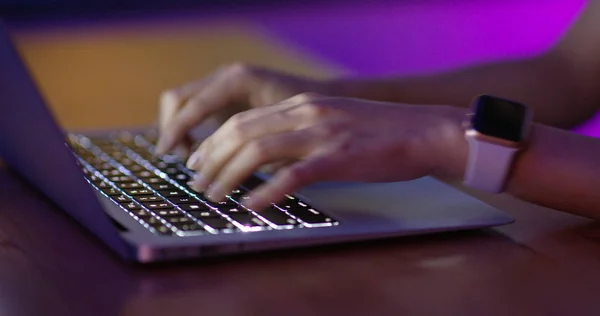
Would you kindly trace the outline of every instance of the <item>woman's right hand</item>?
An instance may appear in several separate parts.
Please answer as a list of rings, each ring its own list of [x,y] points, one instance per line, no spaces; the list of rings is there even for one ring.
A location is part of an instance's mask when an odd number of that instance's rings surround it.
[[[159,116],[159,137],[156,149],[156,154],[164,154],[176,151],[181,155],[185,156],[190,152],[191,140],[188,135],[191,130],[209,117],[214,117],[222,123],[234,114],[253,108],[269,106],[298,94],[306,92],[313,92],[331,95],[336,95],[331,83],[291,75],[263,68],[239,64],[234,64],[221,68],[207,77],[164,92],[161,97]]]

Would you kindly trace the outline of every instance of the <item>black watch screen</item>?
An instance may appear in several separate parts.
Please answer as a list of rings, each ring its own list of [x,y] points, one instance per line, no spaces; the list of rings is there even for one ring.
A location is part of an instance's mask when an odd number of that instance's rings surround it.
[[[528,112],[528,108],[524,105],[520,103],[487,95],[484,95],[477,98],[474,105],[474,114],[471,121],[473,129],[482,134],[497,138],[518,142],[522,141],[525,136],[526,123]]]

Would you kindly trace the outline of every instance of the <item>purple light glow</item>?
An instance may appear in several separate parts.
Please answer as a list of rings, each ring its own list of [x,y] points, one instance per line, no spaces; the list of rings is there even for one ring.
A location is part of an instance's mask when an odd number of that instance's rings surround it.
[[[407,73],[432,71],[499,58],[511,58],[535,54],[551,46],[568,26],[584,4],[583,0],[565,0],[561,1],[508,1],[465,1],[461,2],[409,1],[376,3],[372,2],[360,5],[300,11],[296,10],[282,13],[265,15],[260,21],[269,32],[342,65],[352,71],[362,75],[377,75],[389,73]]]
[[[471,0],[467,1],[402,1],[370,2],[363,4],[352,3],[346,6],[317,7],[313,9],[304,7],[282,10],[276,14],[269,11],[256,20],[268,32],[296,47],[326,59],[358,75],[406,74],[439,71],[471,64],[494,60],[518,58],[538,54],[553,45],[572,23],[584,5],[586,0],[524,1],[493,1]],[[598,115],[577,129],[579,133],[600,137],[600,115]]]

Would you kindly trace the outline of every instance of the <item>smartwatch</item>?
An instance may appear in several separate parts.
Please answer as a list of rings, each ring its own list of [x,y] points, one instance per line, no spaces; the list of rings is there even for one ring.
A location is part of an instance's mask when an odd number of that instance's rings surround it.
[[[516,154],[525,146],[531,124],[531,110],[525,105],[517,102],[488,95],[481,95],[474,100],[471,111],[465,125],[465,135],[469,149],[467,163],[463,182],[465,186],[492,193],[501,193],[504,189],[505,184]]]

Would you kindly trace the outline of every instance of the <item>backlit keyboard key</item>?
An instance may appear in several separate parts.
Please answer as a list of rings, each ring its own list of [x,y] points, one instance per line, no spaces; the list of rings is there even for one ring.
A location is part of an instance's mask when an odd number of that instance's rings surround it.
[[[153,195],[147,196],[149,195],[144,195],[142,196],[135,196],[134,199],[139,202],[161,202],[165,200],[161,197]]]
[[[172,190],[176,189],[176,187],[170,184],[166,183],[160,183],[158,184],[151,184],[150,187],[155,190]]]
[[[122,165],[126,167],[133,165],[135,162],[132,160],[128,158],[125,158],[118,161],[121,165]]]
[[[234,190],[229,194],[227,196],[235,201],[236,201],[244,195],[247,191],[243,189],[239,188]]]
[[[164,209],[172,208],[172,205],[168,203],[164,202],[147,202],[142,204],[147,208],[151,210]]]
[[[147,210],[141,209],[136,209],[131,211],[133,214],[139,218],[143,218],[142,219],[151,217],[152,216]]]
[[[332,219],[320,213],[313,209],[307,208],[291,208],[288,212],[302,221],[306,223],[313,224],[328,223],[332,223],[333,221]]]
[[[127,203],[131,202],[131,199],[123,195],[118,195],[120,196],[113,196],[112,199],[119,203]]]
[[[188,218],[190,217],[182,216],[172,216],[174,217],[169,217],[165,218],[167,222],[172,223],[170,224],[187,223],[193,223],[192,219]]]
[[[303,202],[296,199],[290,199],[278,204],[278,206],[285,210],[290,214],[294,216],[303,222],[310,224],[328,224],[335,223],[335,221],[329,217],[316,210],[307,204]]]
[[[113,176],[108,178],[111,182],[118,183],[133,182],[134,180],[134,179],[128,176]]]
[[[150,190],[146,189],[129,189],[124,191],[131,196],[146,195],[151,195],[155,194]]]
[[[101,182],[98,182],[94,185],[100,189],[105,189],[112,188],[112,186],[107,182],[100,180],[99,181]]]
[[[219,209],[221,212],[227,215],[245,213],[249,213],[249,211],[248,210],[241,207],[235,207],[231,208]]]
[[[179,207],[184,210],[189,212],[193,211],[206,210],[210,210],[210,208],[206,205],[200,202],[195,202],[197,203],[183,204],[178,204]]]
[[[164,161],[160,161],[154,164],[154,166],[158,169],[160,170],[170,167],[169,163],[168,163]]]
[[[165,184],[168,182],[162,178],[158,177],[154,176],[156,177],[146,178],[142,179],[145,180],[143,181],[149,184]]]
[[[109,196],[115,196],[122,195],[122,192],[118,190],[111,187],[112,188],[108,188],[102,189],[102,192]]]
[[[118,183],[117,186],[122,189],[130,189],[139,188],[143,188],[143,185],[139,183],[135,182],[131,182],[127,183]]]
[[[120,204],[123,206],[121,207],[123,207],[130,211],[140,210],[141,208],[138,204],[131,202],[127,203]]]
[[[199,203],[195,198],[187,197],[171,197],[173,198],[168,198],[169,201],[177,205],[182,204],[186,204]]]
[[[248,213],[235,213],[233,214],[229,214],[230,217],[235,221],[239,223],[245,227],[253,228],[254,227],[263,227],[268,225],[263,221],[257,217],[252,214]]]
[[[135,172],[134,175],[139,178],[149,178],[154,177],[157,175],[152,172],[148,170],[140,170],[142,171]]]
[[[175,175],[180,173],[179,169],[175,167],[167,167],[162,170],[160,170],[170,176]]]
[[[104,170],[100,172],[103,174],[103,175],[108,177],[113,176],[119,176],[123,175],[121,171],[114,169],[110,170]]]
[[[179,183],[185,183],[189,182],[191,178],[187,174],[181,173],[180,173],[170,176],[173,180]]]
[[[195,211],[189,211],[188,213],[195,218],[202,220],[206,218],[213,217],[220,217],[220,215],[214,211],[212,210],[197,210]]]
[[[129,170],[133,173],[139,172],[147,169],[141,165],[137,164],[133,164],[135,165],[128,166],[128,170]]]
[[[161,234],[171,234],[172,232],[170,228],[165,225],[157,219],[153,217],[148,217],[150,218],[143,218],[144,222],[145,222],[151,227]]]
[[[274,207],[269,207],[256,213],[261,216],[271,223],[277,226],[282,226],[297,225],[298,222],[282,211]]]
[[[87,179],[88,179],[92,182],[96,183],[104,181],[101,178],[93,174],[89,174],[88,176],[87,174]]]
[[[201,219],[202,222],[216,230],[234,229],[236,227],[232,223],[221,217],[208,217],[210,218],[205,218]]]
[[[170,209],[165,209],[155,210],[154,212],[161,217],[165,218],[168,217],[177,216],[181,216],[184,214],[180,211],[172,208]]]
[[[93,164],[93,167],[97,170],[99,171],[114,170],[114,168],[111,164],[104,162],[99,163]]]
[[[194,222],[189,222],[191,223],[185,222],[180,222],[178,223],[174,223],[173,225],[179,230],[185,232],[200,232],[205,231],[203,227],[200,225]]]
[[[166,198],[173,197],[185,197],[189,196],[188,194],[180,190],[176,190],[158,190],[159,193],[163,196],[168,197]]]
[[[208,202],[208,204],[215,208],[217,208],[222,209],[220,208],[226,209],[240,207],[239,204],[229,199],[225,199],[224,201],[218,202]]]

